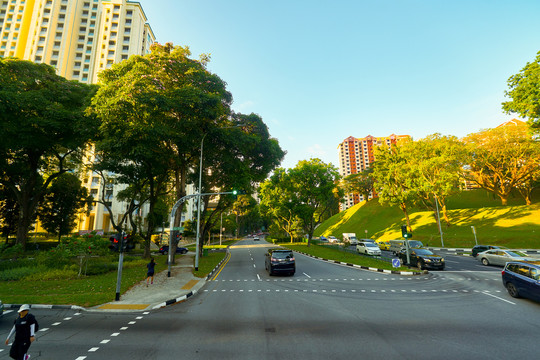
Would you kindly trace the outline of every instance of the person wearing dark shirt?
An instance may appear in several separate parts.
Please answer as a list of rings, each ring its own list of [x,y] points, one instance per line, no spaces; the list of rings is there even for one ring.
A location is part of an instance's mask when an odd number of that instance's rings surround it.
[[[153,284],[154,277],[154,273],[155,263],[153,257],[150,262],[150,263],[147,264],[147,270],[148,268],[146,282],[148,287],[148,285],[150,280],[151,280],[151,284]]]
[[[16,334],[10,352],[10,358],[17,360],[27,360],[31,357],[27,353],[32,342],[35,341],[36,321],[35,316],[29,313],[30,306],[27,304],[23,304],[18,311],[19,315],[14,322],[14,325],[9,334],[5,342],[7,346],[13,334]]]

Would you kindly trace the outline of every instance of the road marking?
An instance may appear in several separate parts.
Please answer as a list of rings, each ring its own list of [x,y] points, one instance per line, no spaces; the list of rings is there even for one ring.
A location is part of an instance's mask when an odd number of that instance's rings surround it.
[[[42,328],[44,329],[40,329],[39,332],[44,332],[50,329],[48,328]]]
[[[110,339],[106,339],[104,340],[103,340],[99,343],[103,344],[107,344],[106,343],[110,342]]]
[[[71,317],[67,317],[62,320],[68,321],[66,320],[70,320],[73,318]]]
[[[482,292],[483,294],[496,298],[500,300],[511,304],[516,305],[515,303],[499,297],[488,293],[486,292]]]
[[[51,326],[56,326],[61,324],[61,322],[58,322],[51,324]]]
[[[88,352],[96,352],[99,348],[100,347],[96,347],[89,349]]]
[[[130,325],[136,324],[136,321],[131,321],[127,323]]]
[[[143,319],[143,317],[142,316],[138,316],[137,318],[136,316],[136,320]]]
[[[129,328],[127,327],[121,327],[120,330],[126,330]]]
[[[309,275],[304,272],[303,271],[303,275],[304,275],[309,278],[311,278]]]
[[[119,335],[121,333],[114,333],[109,336],[115,337]]]
[[[80,356],[75,359],[76,360],[83,360],[87,358],[86,356]]]

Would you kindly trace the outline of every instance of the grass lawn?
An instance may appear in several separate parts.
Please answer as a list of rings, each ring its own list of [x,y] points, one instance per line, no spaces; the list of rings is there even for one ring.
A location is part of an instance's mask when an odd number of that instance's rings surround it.
[[[321,246],[312,244],[308,247],[306,243],[296,243],[294,244],[280,244],[281,246],[297,251],[319,257],[325,259],[338,261],[368,267],[387,270],[408,271],[415,271],[405,267],[393,268],[391,263],[371,257],[342,251],[324,246]]]
[[[448,213],[450,224],[441,223],[443,234],[442,243],[438,227],[433,212],[412,208],[408,210],[413,233],[413,239],[419,240],[430,246],[461,247],[471,247],[475,245],[475,237],[470,226],[475,226],[478,244],[485,244],[502,245],[511,248],[540,248],[540,196],[533,197],[533,204],[529,206],[525,205],[517,198],[510,199],[508,206],[501,206],[499,200],[482,190],[461,192],[448,200]],[[342,233],[356,233],[358,238],[365,238],[367,229],[367,237],[374,239],[401,239],[401,225],[406,223],[403,212],[396,207],[381,206],[376,198],[367,202],[362,202],[347,210],[333,216],[318,227],[315,232],[315,236],[326,236],[333,235],[342,239]]]
[[[25,303],[36,304],[69,305],[77,305],[85,307],[90,307],[113,301],[116,295],[117,270],[109,273],[72,279],[60,280],[27,281],[23,280],[17,281],[0,281],[0,297],[3,303],[14,304],[21,304]],[[122,272],[121,293],[125,292],[133,286],[146,278],[148,259],[138,259],[124,263]],[[199,260],[199,271],[193,273],[198,277],[206,277],[225,256],[226,252],[210,252],[208,256],[202,256]],[[156,260],[155,273],[167,270],[166,261]]]

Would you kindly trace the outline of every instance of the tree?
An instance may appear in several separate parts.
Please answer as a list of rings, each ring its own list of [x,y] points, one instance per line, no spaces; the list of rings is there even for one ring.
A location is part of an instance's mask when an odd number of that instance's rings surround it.
[[[295,202],[294,191],[290,177],[286,170],[282,168],[277,168],[269,179],[261,184],[259,193],[261,201],[261,213],[266,216],[272,218],[277,227],[287,233],[292,243],[294,239],[295,231],[298,226],[299,219],[295,211]]]
[[[535,61],[528,63],[519,73],[512,76],[508,79],[508,84],[509,90],[505,91],[505,95],[512,99],[502,103],[502,109],[507,113],[517,113],[524,118],[529,118],[529,123],[533,129],[540,129],[540,52],[538,52]]]
[[[362,195],[364,200],[368,200],[370,195],[373,191],[374,180],[372,175],[373,171],[371,168],[369,168],[359,173],[351,174],[345,177],[342,181],[342,186],[343,190],[347,193],[357,193]]]
[[[337,189],[337,182],[339,178],[338,171],[331,165],[326,164],[319,159],[313,159],[299,162],[295,168],[287,170],[281,168],[276,170],[269,180],[263,183],[260,190],[261,204],[261,212],[273,218],[277,225],[288,234],[292,242],[299,226],[303,228],[304,232],[308,235],[308,246],[310,243],[315,227],[323,221],[328,213],[342,196],[342,191]]]
[[[501,199],[502,205],[507,205],[507,201],[511,191],[538,177],[540,164],[540,144],[532,139],[525,126],[502,126],[497,128],[484,130],[470,135],[463,139],[467,146],[467,154],[465,160],[464,177],[496,195]]]
[[[6,245],[9,240],[9,236],[16,231],[18,221],[18,217],[19,211],[17,202],[15,196],[15,194],[4,187],[0,185],[0,229],[2,236],[6,238]]]
[[[416,192],[420,201],[426,207],[434,212],[436,220],[437,216],[435,200],[441,209],[447,226],[449,226],[450,222],[447,211],[446,202],[447,197],[459,191],[462,162],[464,151],[464,145],[456,137],[450,136],[442,136],[439,134],[434,134],[417,141],[405,143],[403,148],[401,149],[412,171],[411,175],[415,180],[414,184],[418,187]]]
[[[415,183],[415,178],[412,169],[403,149],[404,143],[398,144],[393,144],[390,148],[383,146],[375,148],[375,157],[376,161],[373,164],[373,176],[375,180],[375,188],[381,204],[387,204],[391,206],[397,205],[403,212],[405,216],[408,230],[412,232],[408,211],[408,206],[412,205],[417,198],[417,193],[418,187]]]
[[[74,227],[77,219],[77,215],[83,208],[91,206],[92,202],[92,198],[77,176],[71,173],[64,173],[53,180],[45,195],[39,207],[39,217],[41,224],[49,233],[58,235],[58,240],[60,241],[61,236],[69,234]]]
[[[91,116],[84,114],[96,87],[68,80],[55,74],[55,69],[48,65],[8,58],[0,60],[0,130],[2,137],[0,144],[0,182],[14,194],[19,208],[17,231],[17,243],[25,246],[29,228],[34,218],[39,203],[52,181],[62,174],[76,167],[86,143],[93,139],[97,132],[98,122]]]
[[[337,169],[330,164],[326,164],[319,159],[300,160],[297,166],[289,171],[290,176],[294,189],[296,206],[295,212],[302,221],[303,228],[308,237],[308,245],[309,247],[316,226],[320,224],[336,202],[336,199],[340,200],[343,196],[342,190],[338,188],[339,173]]]

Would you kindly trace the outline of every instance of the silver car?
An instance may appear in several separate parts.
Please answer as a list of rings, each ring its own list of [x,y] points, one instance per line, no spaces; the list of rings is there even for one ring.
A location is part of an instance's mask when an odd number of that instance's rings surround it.
[[[380,249],[375,243],[371,242],[360,242],[356,247],[357,252],[369,255],[379,256],[381,255],[381,251]]]
[[[532,257],[520,251],[514,250],[491,249],[480,253],[477,255],[477,259],[484,265],[494,265],[505,266],[506,263],[510,261],[536,261],[540,260],[540,259]]]

